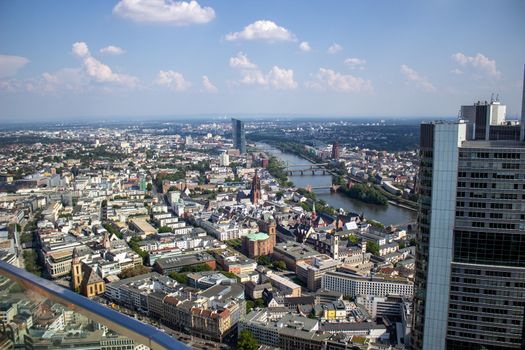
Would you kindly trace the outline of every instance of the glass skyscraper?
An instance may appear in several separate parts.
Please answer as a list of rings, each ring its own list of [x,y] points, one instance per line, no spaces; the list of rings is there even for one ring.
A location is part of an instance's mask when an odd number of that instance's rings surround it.
[[[233,146],[240,151],[241,155],[246,153],[246,142],[244,126],[244,122],[240,120],[232,118],[231,120],[232,122],[232,132]]]
[[[504,106],[494,101],[462,107],[462,120],[453,123],[437,122],[421,125],[421,134],[419,187],[420,199],[418,223],[412,348],[428,350],[525,349],[525,148],[525,134],[517,124],[505,121]],[[522,112],[522,123],[525,123],[525,113]]]

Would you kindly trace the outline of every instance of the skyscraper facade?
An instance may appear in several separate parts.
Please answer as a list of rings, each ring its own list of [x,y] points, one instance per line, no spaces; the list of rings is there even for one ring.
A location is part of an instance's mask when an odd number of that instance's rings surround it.
[[[244,126],[244,122],[240,120],[232,118],[231,120],[232,122],[232,132],[233,146],[240,151],[241,155],[246,153],[246,142]]]
[[[338,141],[335,141],[332,146],[332,159],[337,160],[339,159],[340,155],[340,145]]]
[[[435,122],[421,125],[421,134],[419,187],[420,203],[418,223],[412,348],[428,350],[525,349],[525,142],[519,125],[505,122],[503,105],[491,103],[476,103],[462,109],[462,120],[454,123]],[[521,121],[525,124],[525,114]]]

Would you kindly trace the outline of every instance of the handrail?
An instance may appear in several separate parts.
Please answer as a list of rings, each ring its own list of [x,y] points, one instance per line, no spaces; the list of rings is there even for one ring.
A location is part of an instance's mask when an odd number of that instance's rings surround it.
[[[0,260],[0,275],[4,276],[20,284],[28,290],[33,291],[40,295],[63,305],[70,309],[83,315],[94,321],[103,324],[112,330],[139,343],[147,346],[153,350],[171,349],[176,350],[189,350],[190,347],[150,325],[138,321],[130,317],[99,304],[72,291],[59,286],[51,281],[39,277],[5,262]]]

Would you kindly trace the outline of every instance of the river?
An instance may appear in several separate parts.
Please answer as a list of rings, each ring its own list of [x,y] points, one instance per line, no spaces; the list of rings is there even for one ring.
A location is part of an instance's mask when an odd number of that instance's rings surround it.
[[[395,206],[391,204],[385,206],[381,206],[365,203],[355,199],[346,196],[340,193],[332,193],[328,189],[314,189],[318,199],[322,199],[327,203],[336,209],[343,208],[344,210],[360,214],[363,213],[365,217],[378,221],[386,225],[404,225],[411,222],[415,222],[417,213],[414,211]],[[305,188],[309,185],[313,187],[328,186],[332,183],[332,175],[308,175],[297,175],[289,176],[289,180],[293,182],[295,186]],[[258,147],[275,156],[290,165],[299,164],[312,164],[312,163],[292,153],[283,152],[265,143],[257,143]]]

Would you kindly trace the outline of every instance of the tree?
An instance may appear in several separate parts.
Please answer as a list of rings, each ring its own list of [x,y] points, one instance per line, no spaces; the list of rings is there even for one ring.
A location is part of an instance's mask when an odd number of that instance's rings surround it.
[[[42,269],[38,262],[38,258],[37,253],[33,250],[24,250],[23,254],[25,266],[25,269],[35,275],[40,276],[41,276],[42,272]]]
[[[353,245],[355,245],[359,243],[359,238],[355,235],[352,234],[348,236],[348,241]]]
[[[379,256],[379,244],[376,244],[378,243],[372,241],[368,241],[366,247],[366,251],[376,256]]]
[[[226,271],[221,271],[219,272],[225,276],[225,277],[233,279],[238,280],[237,274],[236,276],[234,273]]]
[[[355,184],[350,188],[341,187],[340,190],[341,191],[351,198],[355,198],[364,202],[379,205],[387,205],[388,201],[386,197],[380,192],[376,189],[372,187],[365,184]]]
[[[158,232],[161,233],[167,233],[172,232],[172,229],[170,227],[166,226],[163,226],[159,228]]]
[[[187,284],[188,282],[188,278],[186,274],[182,273],[173,272],[169,274],[169,277],[175,280],[179,283],[183,284]]]
[[[237,349],[240,350],[256,350],[258,349],[258,345],[250,330],[244,330],[240,332],[237,343]]]
[[[263,308],[265,305],[264,300],[261,298],[257,299],[255,299],[255,307],[258,308]]]
[[[122,239],[122,233],[118,230],[117,229],[114,225],[108,222],[108,223],[103,224],[103,227],[111,234],[115,234],[118,238]]]
[[[152,191],[153,190],[153,186],[152,183],[148,183],[146,187],[147,192],[148,191]]]
[[[257,264],[264,266],[267,266],[271,265],[272,262],[270,257],[268,256],[259,256],[257,259]]]
[[[273,264],[275,268],[282,270],[286,270],[286,263],[282,260],[280,260],[273,263]]]
[[[247,300],[246,303],[246,313],[247,313],[251,312],[254,308],[255,306],[255,302],[251,300]]]
[[[123,270],[119,275],[120,278],[123,279],[145,274],[150,272],[151,269],[146,267],[142,265],[139,265],[134,267]]]
[[[143,240],[139,237],[133,237],[128,243],[131,249],[144,259],[144,258],[148,256],[148,252],[141,249],[139,244],[138,243]]]

